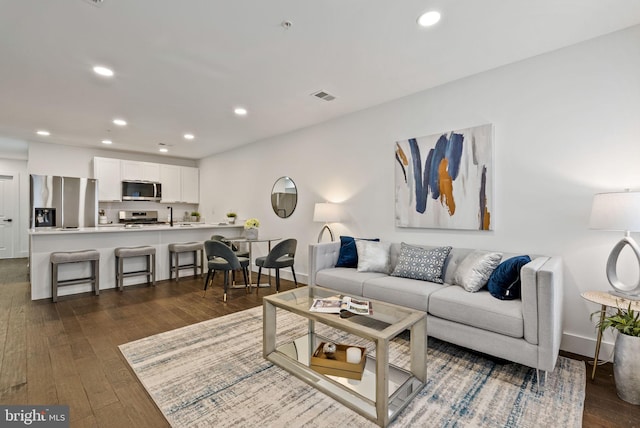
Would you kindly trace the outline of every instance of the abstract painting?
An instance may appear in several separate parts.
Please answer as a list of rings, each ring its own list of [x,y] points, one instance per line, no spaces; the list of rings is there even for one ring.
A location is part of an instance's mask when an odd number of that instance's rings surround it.
[[[492,146],[493,128],[491,124],[446,132],[396,142],[395,153],[395,209],[396,227],[407,227],[476,230],[492,230],[491,218],[493,199],[493,151]]]

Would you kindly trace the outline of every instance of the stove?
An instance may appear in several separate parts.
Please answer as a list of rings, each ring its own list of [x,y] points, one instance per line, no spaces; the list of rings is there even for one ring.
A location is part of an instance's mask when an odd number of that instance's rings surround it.
[[[125,224],[125,226],[134,225],[143,225],[147,224],[151,225],[156,224],[165,224],[165,221],[158,221],[158,211],[152,210],[154,211],[119,211],[119,223]]]

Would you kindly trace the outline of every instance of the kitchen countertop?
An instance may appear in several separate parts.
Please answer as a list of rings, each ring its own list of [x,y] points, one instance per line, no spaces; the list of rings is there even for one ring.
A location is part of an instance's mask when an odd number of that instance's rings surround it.
[[[65,234],[107,233],[120,232],[142,232],[179,230],[198,229],[225,228],[242,228],[244,225],[221,223],[176,223],[173,227],[168,224],[141,225],[138,227],[125,227],[119,224],[113,224],[101,225],[96,227],[76,228],[47,228],[29,229],[29,235]]]

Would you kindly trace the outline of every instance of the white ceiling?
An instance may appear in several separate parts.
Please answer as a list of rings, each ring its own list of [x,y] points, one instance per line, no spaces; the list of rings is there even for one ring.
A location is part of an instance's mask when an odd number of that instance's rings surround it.
[[[634,0],[187,0],[106,0],[97,7],[91,0],[0,0],[0,137],[107,149],[100,141],[106,138],[113,140],[111,149],[158,154],[158,143],[169,145],[169,156],[197,159],[242,145],[318,123],[448,82],[640,23],[640,1]],[[430,9],[442,12],[442,21],[429,29],[417,27],[417,15]],[[117,75],[110,79],[99,78],[91,70],[96,63],[112,67]],[[329,103],[309,95],[322,89],[338,97]],[[235,117],[232,108],[242,105],[250,111],[246,117]],[[125,118],[130,124],[122,129],[110,123],[115,116]],[[50,137],[35,136],[36,129],[49,129]],[[188,142],[181,137],[186,132],[194,133],[197,139]],[[294,25],[288,30],[280,25],[286,19]]]

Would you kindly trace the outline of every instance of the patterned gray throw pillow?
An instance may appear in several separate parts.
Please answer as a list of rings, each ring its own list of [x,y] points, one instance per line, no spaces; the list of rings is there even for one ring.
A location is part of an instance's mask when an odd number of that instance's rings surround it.
[[[427,281],[438,283],[443,283],[442,274],[444,263],[452,248],[448,246],[434,248],[429,250],[419,247],[406,244],[403,242],[401,245],[400,255],[396,267],[391,275],[394,276]]]

